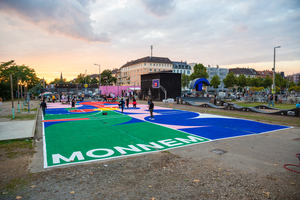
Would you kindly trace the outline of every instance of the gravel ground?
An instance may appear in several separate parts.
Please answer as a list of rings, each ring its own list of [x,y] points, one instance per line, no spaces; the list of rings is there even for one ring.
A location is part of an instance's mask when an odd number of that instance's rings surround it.
[[[255,162],[248,155],[257,154],[257,151],[239,149],[233,150],[231,146],[227,154],[220,155],[205,151],[198,153],[204,145],[222,147],[223,143],[212,143],[200,144],[157,153],[110,161],[105,161],[69,167],[51,169],[36,173],[29,173],[29,169],[24,167],[15,173],[15,169],[1,173],[0,194],[0,199],[154,199],[269,199],[300,199],[300,174],[283,169],[282,165],[278,166],[266,160],[254,160],[260,164],[255,166],[260,170],[251,170],[243,163],[239,162],[239,167],[224,161],[227,157],[242,156],[251,163]],[[261,139],[274,140],[283,145],[288,144],[289,140],[280,143],[283,138],[291,139],[290,145],[298,144],[298,151],[300,146],[300,140],[292,139],[300,135],[298,127],[293,133],[287,131],[261,136]],[[27,166],[31,156],[24,156],[13,159],[0,159],[2,167],[20,164]],[[187,105],[174,105],[178,109],[194,109]],[[297,164],[296,158],[291,155],[286,155],[291,158],[292,163]],[[232,141],[242,141],[244,138],[226,140],[228,144]],[[279,163],[280,159],[275,158],[274,163]],[[282,146],[277,151],[284,151]],[[161,103],[156,103],[157,107]],[[249,140],[253,137],[249,135]]]

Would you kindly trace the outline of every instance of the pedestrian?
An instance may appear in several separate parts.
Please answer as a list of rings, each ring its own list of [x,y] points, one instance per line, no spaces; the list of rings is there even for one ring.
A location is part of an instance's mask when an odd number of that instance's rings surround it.
[[[133,97],[133,109],[136,109],[136,103],[137,105],[135,97]]]
[[[73,97],[72,102],[71,109],[70,109],[71,111],[73,107],[75,111],[77,109],[75,107],[76,101],[75,97]]]
[[[84,101],[84,93],[82,93],[82,101]]]
[[[122,97],[119,103],[121,103],[119,105],[121,106],[122,112],[123,114],[123,111],[125,103]]]
[[[127,109],[129,109],[129,97],[127,97],[126,102]]]
[[[54,103],[56,98],[55,97],[54,93],[52,97],[53,103]]]
[[[276,93],[275,95],[275,103],[277,103],[278,99],[278,97]]]
[[[45,116],[45,109],[47,109],[47,105],[44,98],[43,99],[40,105],[40,108],[41,106],[43,113],[44,118]]]
[[[269,103],[269,107],[271,103],[274,108],[273,98],[273,94],[272,93],[269,99],[270,100]]]
[[[149,108],[150,114],[150,120],[154,120],[153,111],[154,109],[154,105],[151,98],[150,100]]]

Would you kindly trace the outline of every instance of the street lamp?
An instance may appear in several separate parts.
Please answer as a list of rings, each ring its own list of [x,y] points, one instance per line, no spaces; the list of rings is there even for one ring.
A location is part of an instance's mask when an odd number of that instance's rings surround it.
[[[274,47],[274,56],[273,71],[273,85],[272,90],[273,88],[272,93],[273,94],[275,94],[275,88],[276,90],[275,83],[275,62],[276,52],[276,48],[281,48],[281,46],[276,46],[278,47]]]
[[[100,64],[95,64],[93,65],[98,65],[99,67],[99,88],[101,85],[101,79],[100,68]]]

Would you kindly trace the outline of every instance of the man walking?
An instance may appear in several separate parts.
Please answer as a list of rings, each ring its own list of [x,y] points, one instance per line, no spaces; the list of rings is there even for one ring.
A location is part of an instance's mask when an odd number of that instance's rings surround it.
[[[44,118],[45,116],[45,109],[47,109],[47,105],[44,98],[43,99],[43,100],[40,105],[40,108],[41,106],[43,113]]]
[[[269,99],[270,100],[269,103],[269,107],[271,103],[274,108],[273,98],[273,94],[272,93]]]
[[[151,98],[150,100],[149,106],[150,116],[150,120],[154,120],[153,112],[154,108],[154,105]]]
[[[123,114],[123,111],[125,103],[123,99],[122,97],[119,103],[120,107],[121,105],[122,112]]]

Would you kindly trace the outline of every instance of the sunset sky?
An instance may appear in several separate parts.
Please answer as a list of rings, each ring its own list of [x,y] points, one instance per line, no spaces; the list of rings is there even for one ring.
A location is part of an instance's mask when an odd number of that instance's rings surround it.
[[[101,70],[119,68],[126,62],[150,55],[150,46],[153,45],[153,56],[167,57],[172,61],[185,61],[189,63],[202,63],[206,66],[235,67],[247,67],[259,70],[271,70],[273,66],[274,46],[281,46],[276,52],[276,71],[284,71],[286,75],[300,72],[300,0],[181,0],[106,0],[0,0],[0,62],[14,60],[19,65],[23,64],[34,69],[39,77],[51,81],[55,78],[59,78],[61,71],[67,80],[73,79],[80,73],[94,74],[99,72],[99,67],[93,63],[101,64]]]

